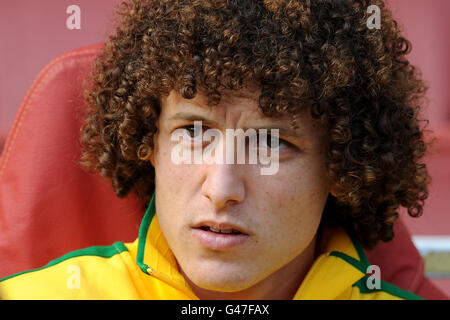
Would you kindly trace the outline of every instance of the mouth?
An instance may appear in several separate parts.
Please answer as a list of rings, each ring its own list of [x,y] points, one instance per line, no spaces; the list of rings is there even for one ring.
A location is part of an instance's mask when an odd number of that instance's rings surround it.
[[[216,250],[227,250],[243,244],[250,236],[249,232],[239,226],[226,223],[221,223],[206,221],[207,222],[202,222],[192,227],[193,235],[199,242],[203,246],[209,249]]]
[[[236,229],[229,228],[225,229],[216,229],[212,227],[208,226],[202,226],[198,229],[204,230],[202,231],[207,231],[216,233],[221,234],[234,235],[243,234],[245,234],[240,231]]]

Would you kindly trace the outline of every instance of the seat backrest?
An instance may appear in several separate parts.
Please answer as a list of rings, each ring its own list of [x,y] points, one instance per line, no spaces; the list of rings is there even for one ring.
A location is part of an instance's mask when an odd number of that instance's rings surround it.
[[[99,44],[74,50],[59,57],[46,66],[33,83],[23,100],[7,138],[0,162],[0,277],[39,267],[68,252],[93,245],[109,245],[116,241],[132,241],[137,237],[139,225],[144,211],[143,204],[132,194],[124,199],[119,199],[114,193],[109,181],[98,176],[86,173],[77,163],[81,151],[79,138],[82,115],[86,105],[82,97],[82,87],[103,44]],[[382,245],[369,253],[369,260],[383,270],[382,279],[393,283],[404,289],[418,292],[425,280],[423,274],[423,261],[414,246],[406,229],[400,221],[396,239],[389,245]],[[420,292],[424,297],[437,298],[445,297],[431,285]]]
[[[139,224],[143,214],[142,205],[133,195],[125,199],[119,199],[114,193],[109,181],[103,179],[98,175],[88,174],[77,163],[80,153],[79,135],[81,123],[81,114],[86,106],[82,98],[82,83],[89,73],[103,43],[71,51],[55,59],[44,68],[30,87],[19,109],[7,138],[0,161],[0,277],[18,272],[43,266],[51,260],[73,250],[95,245],[109,245],[116,241],[132,241],[137,237]]]

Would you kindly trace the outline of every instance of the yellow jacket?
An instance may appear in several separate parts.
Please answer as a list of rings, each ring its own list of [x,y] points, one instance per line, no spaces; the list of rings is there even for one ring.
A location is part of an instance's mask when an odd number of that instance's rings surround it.
[[[38,269],[19,273],[0,280],[0,299],[181,299],[198,299],[178,270],[177,262],[162,233],[155,212],[153,199],[141,223],[138,239],[131,243],[117,242],[110,246],[96,246],[71,252]],[[300,285],[293,299],[422,299],[415,295],[381,280],[381,289],[368,289],[366,273],[369,263],[360,244],[340,228],[330,233],[326,239],[321,239],[321,254],[317,257],[308,273]]]

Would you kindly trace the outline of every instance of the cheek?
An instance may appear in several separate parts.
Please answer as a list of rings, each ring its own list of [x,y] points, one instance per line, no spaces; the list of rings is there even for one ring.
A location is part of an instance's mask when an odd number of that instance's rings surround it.
[[[179,221],[182,212],[182,204],[187,202],[189,199],[189,193],[187,193],[191,180],[188,173],[189,171],[184,168],[184,165],[177,165],[171,161],[170,145],[161,144],[161,137],[159,138],[157,151],[155,155],[155,185],[157,198],[156,207],[158,216],[161,226],[164,230],[172,232],[172,228],[176,225],[175,221]]]
[[[176,191],[189,181],[189,170],[186,170],[185,165],[178,165],[172,161],[171,154],[171,147],[170,141],[162,136],[159,136],[158,143],[158,147],[156,151],[155,160],[155,171],[157,190],[162,188],[166,191]]]
[[[274,208],[282,212],[289,211],[294,208],[303,211],[302,208],[316,208],[316,210],[322,206],[329,192],[328,187],[328,179],[326,175],[325,169],[315,165],[304,165],[300,164],[285,166],[280,165],[280,169],[278,173],[270,178],[260,178],[256,185],[260,186],[259,191],[263,185],[265,192],[264,197],[268,197],[269,202],[273,204]]]
[[[258,188],[255,188],[255,193],[261,201],[259,204],[263,224],[261,226],[271,238],[278,238],[279,241],[285,241],[289,242],[289,239],[304,239],[313,236],[320,222],[325,204],[328,194],[328,181],[320,171],[316,168],[310,168],[303,170],[299,167],[288,170],[284,170],[280,165],[280,171],[269,180],[257,182]]]

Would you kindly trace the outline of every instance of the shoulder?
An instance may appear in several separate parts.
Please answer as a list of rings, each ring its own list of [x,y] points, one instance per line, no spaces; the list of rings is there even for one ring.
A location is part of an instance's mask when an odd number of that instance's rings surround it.
[[[423,298],[411,292],[402,289],[388,282],[381,280],[372,279],[371,276],[366,275],[353,285],[351,291],[352,299],[373,300],[424,300]]]
[[[127,268],[127,260],[131,259],[126,245],[120,242],[117,242],[110,246],[95,246],[70,252],[40,268],[22,272],[0,279],[0,298],[5,299],[87,299],[92,298],[92,294],[108,290],[104,284],[109,282],[104,278],[115,279],[120,283],[120,278],[126,277],[129,272]]]

